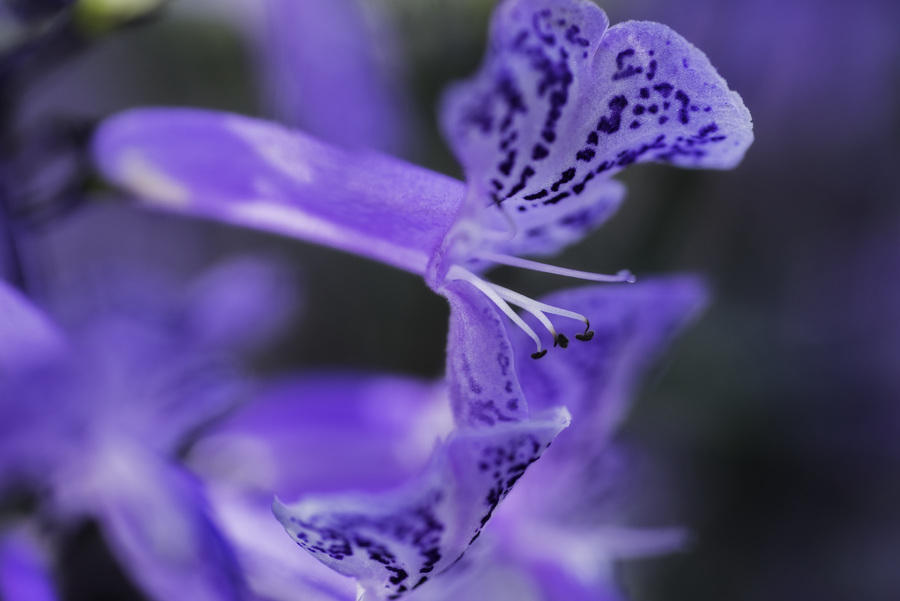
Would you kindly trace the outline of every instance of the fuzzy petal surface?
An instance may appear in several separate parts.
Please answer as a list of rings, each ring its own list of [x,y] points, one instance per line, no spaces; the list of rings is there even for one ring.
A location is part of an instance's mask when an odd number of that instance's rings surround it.
[[[94,161],[109,180],[158,207],[285,235],[351,252],[421,274],[455,217],[465,192],[463,183],[390,157],[369,152],[341,150],[296,131],[269,122],[228,113],[187,109],[148,109],[126,111],[103,122],[93,142]]]

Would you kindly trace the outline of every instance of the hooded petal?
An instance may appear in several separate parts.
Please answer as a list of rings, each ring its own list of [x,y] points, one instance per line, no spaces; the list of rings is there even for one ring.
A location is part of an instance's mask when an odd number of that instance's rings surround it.
[[[494,15],[488,54],[480,71],[474,78],[452,88],[445,99],[442,115],[445,133],[464,167],[477,205],[469,210],[482,213],[484,208],[499,204],[516,224],[516,237],[526,236],[529,230],[570,218],[591,205],[606,205],[598,212],[608,215],[618,198],[600,183],[624,166],[643,161],[662,161],[685,167],[730,168],[738,163],[752,140],[750,115],[737,94],[730,91],[703,53],[663,24],[626,22],[607,30],[607,16],[589,0],[507,0]]]
[[[74,464],[71,470],[61,475],[56,487],[59,502],[64,509],[92,515],[97,519],[111,548],[123,566],[147,594],[155,599],[190,599],[198,601],[242,600],[244,587],[235,556],[210,517],[204,493],[196,480],[161,457],[130,442],[118,442],[94,449],[93,459],[81,468]]]
[[[105,177],[158,207],[291,236],[366,256],[417,273],[423,273],[428,261],[454,219],[464,195],[463,185],[455,180],[388,157],[367,152],[343,151],[276,124],[232,114],[186,109],[137,109],[114,116],[102,124],[94,140],[94,158]]]
[[[502,499],[568,422],[568,413],[561,409],[524,421],[498,424],[492,428],[460,429],[438,448],[428,467],[421,476],[400,489],[380,495],[347,494],[310,498],[288,506],[276,501],[273,508],[276,516],[298,544],[328,566],[343,574],[356,578],[369,599],[396,599],[426,583],[454,564],[479,535]]]
[[[30,532],[21,530],[6,535],[0,538],[0,597],[6,601],[56,601],[58,597],[54,588],[50,571],[50,559],[47,552]]]

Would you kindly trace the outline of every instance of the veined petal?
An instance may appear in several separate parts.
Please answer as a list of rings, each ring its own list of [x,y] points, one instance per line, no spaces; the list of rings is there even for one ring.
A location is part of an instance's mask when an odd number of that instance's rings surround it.
[[[273,490],[288,497],[353,489],[373,492],[393,488],[421,472],[438,441],[452,429],[453,423],[442,387],[419,379],[337,372],[330,374],[296,376],[273,384],[214,428],[195,444],[190,453],[190,464],[208,480],[266,499],[267,507]]]
[[[303,239],[365,256],[420,274],[455,217],[465,193],[461,182],[389,157],[367,152],[343,151],[273,123],[232,114],[188,109],[136,109],[114,116],[101,125],[94,140],[94,157],[104,176],[156,206]]]
[[[537,460],[556,435],[569,424],[566,410],[557,410],[525,421],[497,424],[494,428],[458,429],[437,451],[423,474],[403,488],[381,495],[339,495],[310,498],[289,506],[276,501],[273,508],[276,515],[296,542],[325,564],[343,574],[356,578],[369,599],[397,599],[437,576],[456,561],[477,538],[499,504],[531,463]]]
[[[23,529],[4,535],[0,540],[0,597],[6,601],[56,601],[58,597],[55,590],[50,572],[50,559],[47,552],[30,532]]]
[[[161,457],[131,443],[121,442],[96,450],[96,457],[84,468],[74,468],[57,482],[58,500],[66,510],[91,514],[97,519],[110,546],[123,566],[150,597],[161,600],[185,598],[200,601],[243,600],[244,586],[235,556],[210,517],[204,493],[196,480]]]
[[[445,292],[451,307],[447,355],[447,377],[454,416],[458,424],[469,427],[482,428],[524,420],[528,415],[528,405],[519,384],[516,368],[517,356],[506,330],[506,318],[500,314],[496,306],[481,292],[466,282],[456,281],[446,285]],[[530,344],[522,339],[521,349],[528,349]]]
[[[650,22],[625,22],[607,30],[607,16],[589,0],[507,0],[494,15],[488,54],[479,74],[455,87],[446,95],[442,116],[445,133],[466,171],[476,212],[497,204],[515,224],[517,237],[542,224],[555,223],[574,213],[573,205],[609,204],[610,198],[599,183],[627,165],[644,161],[661,161],[684,167],[729,168],[737,164],[753,139],[749,112],[701,52],[668,27]]]

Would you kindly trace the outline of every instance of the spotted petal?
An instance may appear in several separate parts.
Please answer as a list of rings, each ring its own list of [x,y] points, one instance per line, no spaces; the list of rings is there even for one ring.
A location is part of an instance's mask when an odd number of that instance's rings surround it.
[[[100,127],[94,141],[94,158],[104,176],[154,205],[171,210],[283,234],[359,254],[420,274],[454,219],[464,195],[464,185],[452,179],[385,156],[359,151],[344,151],[275,124],[233,114],[185,109],[137,109],[114,116]]]
[[[451,307],[447,356],[447,377],[454,416],[458,424],[469,427],[492,427],[499,423],[511,423],[525,419],[529,413],[526,399],[520,387],[516,367],[516,352],[507,334],[506,319],[486,296],[467,283],[455,280],[447,286],[445,292]],[[522,341],[521,349],[535,348],[528,342]]]
[[[289,506],[276,501],[274,508],[276,516],[298,544],[324,563],[341,573],[356,578],[369,599],[397,599],[438,576],[455,562],[477,538],[499,504],[526,470],[568,423],[568,413],[561,409],[526,421],[499,424],[492,428],[458,430],[438,449],[424,473],[406,486],[390,493],[377,495],[339,495],[310,498]]]
[[[606,15],[589,0],[509,0],[500,6],[493,20],[488,54],[479,74],[449,91],[443,109],[443,127],[468,176],[476,211],[498,204],[516,224],[522,250],[532,250],[527,243],[528,231],[573,217],[590,205],[614,205],[617,199],[602,184],[614,172],[636,162],[659,161],[683,167],[730,168],[738,163],[752,140],[750,115],[737,94],[730,91],[704,54],[668,27],[650,22],[625,22],[609,29]]]

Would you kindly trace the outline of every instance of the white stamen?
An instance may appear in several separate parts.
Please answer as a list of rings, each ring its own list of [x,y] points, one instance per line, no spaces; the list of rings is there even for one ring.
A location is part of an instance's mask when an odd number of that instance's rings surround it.
[[[496,284],[491,284],[496,289],[508,300],[528,311],[533,314],[536,312],[554,314],[580,321],[589,327],[589,321],[586,316],[576,312],[568,310],[544,303],[521,294],[503,287]]]
[[[556,339],[558,335],[553,325],[544,313],[538,308],[536,308],[529,298],[499,285],[491,283],[489,284],[498,292],[501,297],[525,310],[534,316],[549,332]]]
[[[480,251],[475,254],[479,258],[496,263],[524,269],[590,281],[610,283],[633,283],[637,280],[629,270],[623,270],[614,275],[600,274],[559,267],[517,257],[486,251]]]
[[[450,269],[447,275],[448,279],[455,280],[463,280],[469,282],[487,296],[512,322],[526,333],[535,343],[537,347],[536,355],[544,352],[540,338],[534,331],[510,306],[498,293],[491,284],[486,282],[468,270],[455,264]]]

